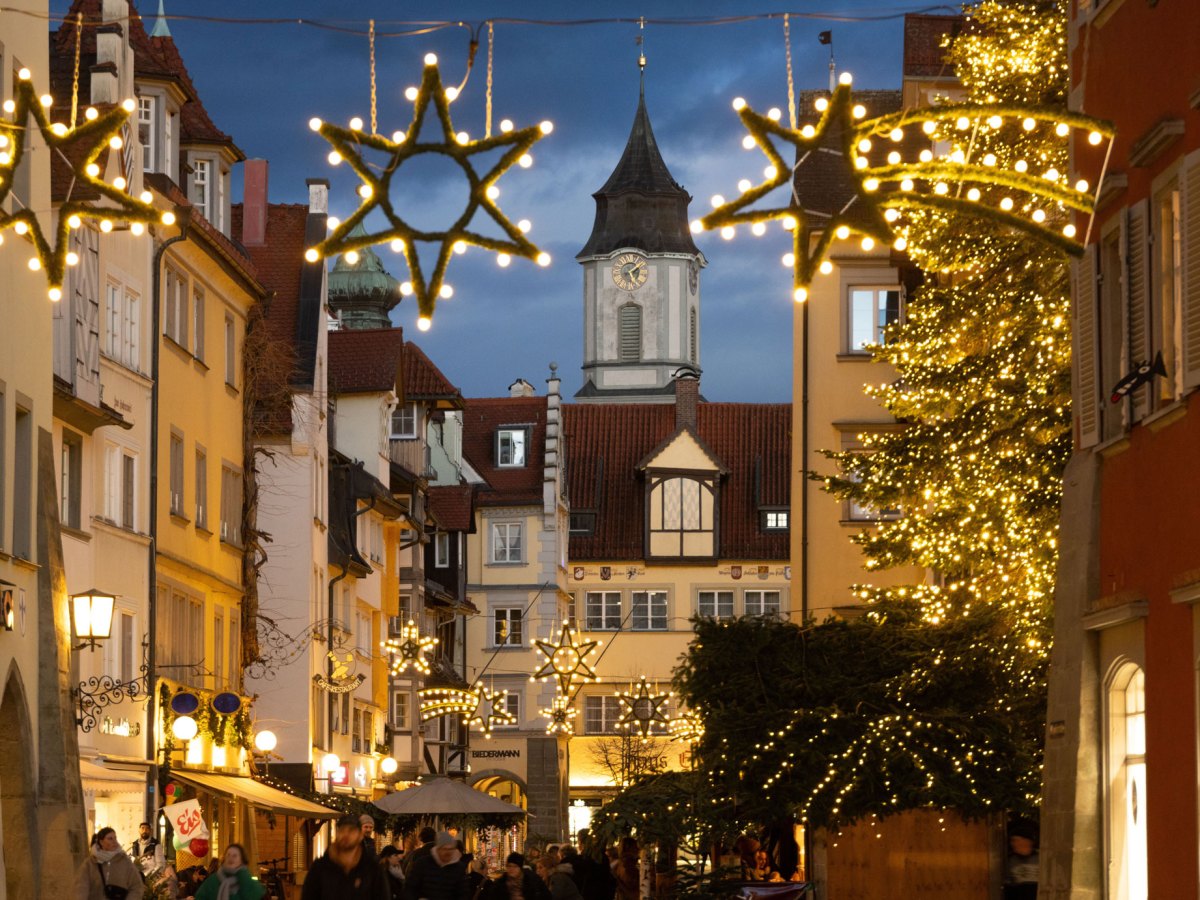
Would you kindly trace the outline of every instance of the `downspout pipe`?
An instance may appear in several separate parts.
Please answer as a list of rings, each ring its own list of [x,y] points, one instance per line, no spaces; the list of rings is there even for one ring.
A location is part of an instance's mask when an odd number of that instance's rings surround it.
[[[801,381],[801,456],[802,464],[799,474],[801,478],[800,510],[801,528],[801,626],[805,624],[809,617],[810,600],[809,593],[810,580],[809,565],[809,486],[808,472],[810,423],[809,394],[809,358],[810,354],[809,323],[809,303],[802,304],[801,317],[802,344]]]
[[[147,573],[148,601],[146,664],[147,707],[146,756],[150,761],[144,803],[144,818],[154,823],[159,806],[158,799],[159,757],[157,745],[156,688],[157,604],[157,551],[159,438],[161,317],[162,303],[162,264],[166,251],[175,244],[187,240],[190,221],[191,207],[185,206],[174,209],[180,233],[161,242],[155,250],[152,266],[151,359],[151,385],[149,463],[148,569]]]

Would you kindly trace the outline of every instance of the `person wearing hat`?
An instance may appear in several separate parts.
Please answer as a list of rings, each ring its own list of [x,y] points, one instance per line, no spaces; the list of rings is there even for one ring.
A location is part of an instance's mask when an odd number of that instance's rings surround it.
[[[518,852],[512,852],[507,856],[504,873],[485,887],[481,900],[550,900],[550,892],[544,881],[526,866],[526,857]]]
[[[375,829],[375,823],[373,818],[369,814],[364,814],[359,817],[363,835],[362,844],[364,851],[372,861],[378,861],[378,854],[374,835]]]
[[[353,815],[342,815],[336,822],[333,840],[325,854],[311,865],[304,882],[301,900],[390,900],[388,888],[379,865],[363,851],[362,825],[358,817]]]
[[[406,879],[404,892],[406,900],[470,900],[469,882],[465,863],[456,838],[445,831],[437,832],[431,855],[415,862]]]

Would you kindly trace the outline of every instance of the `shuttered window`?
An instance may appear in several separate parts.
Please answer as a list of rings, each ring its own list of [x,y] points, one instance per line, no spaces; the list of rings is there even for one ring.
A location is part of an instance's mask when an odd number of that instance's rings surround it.
[[[1153,355],[1150,344],[1148,275],[1149,270],[1148,215],[1149,201],[1142,200],[1127,211],[1124,251],[1125,288],[1127,309],[1127,360],[1123,375],[1131,372],[1142,363],[1149,361]],[[1143,385],[1133,392],[1129,401],[1132,405],[1132,421],[1139,421],[1150,409],[1151,385]]]
[[[1149,289],[1152,313],[1151,322],[1152,339],[1149,356],[1161,353],[1166,376],[1160,379],[1152,393],[1152,399],[1164,404],[1172,401],[1180,395],[1182,383],[1180,366],[1182,334],[1182,247],[1180,227],[1181,195],[1177,181],[1156,196],[1151,216],[1151,227],[1153,231],[1151,275]]]
[[[693,308],[690,312],[690,331],[689,335],[690,351],[690,361],[694,363],[698,362],[698,319],[697,310]]]
[[[1125,234],[1127,229],[1126,219],[1122,215],[1117,228],[1102,236],[1100,246],[1100,270],[1097,332],[1098,344],[1099,395],[1101,440],[1109,440],[1120,436],[1126,427],[1124,403],[1113,404],[1110,400],[1114,388],[1128,371],[1127,322],[1124,259]]]
[[[1079,426],[1079,444],[1085,448],[1095,445],[1099,439],[1099,393],[1097,388],[1096,355],[1095,263],[1096,247],[1090,244],[1082,257],[1072,263],[1073,335],[1073,380],[1075,387],[1074,405]]]
[[[1186,156],[1181,181],[1182,206],[1181,225],[1181,237],[1183,280],[1182,304],[1183,308],[1182,338],[1183,352],[1183,383],[1185,388],[1200,386],[1200,149]]]
[[[641,359],[642,331],[642,312],[640,307],[634,304],[626,304],[619,309],[619,360],[624,361],[636,361]]]

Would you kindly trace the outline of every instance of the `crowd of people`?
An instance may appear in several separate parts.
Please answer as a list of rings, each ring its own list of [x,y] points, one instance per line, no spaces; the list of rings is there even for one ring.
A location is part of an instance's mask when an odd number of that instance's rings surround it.
[[[325,853],[310,866],[303,883],[300,900],[638,900],[640,893],[639,845],[629,837],[616,849],[555,843],[528,855],[509,853],[500,872],[491,876],[487,859],[473,857],[455,835],[426,828],[419,833],[419,845],[405,853],[399,838],[378,851],[372,817],[345,815],[336,820],[332,841]],[[260,900],[267,891],[250,873],[244,848],[238,844],[227,844],[220,859],[178,871],[164,859],[163,849],[148,823],[141,823],[139,838],[127,849],[120,845],[114,828],[101,828],[92,839],[90,854],[78,873],[76,900],[139,900],[150,895],[150,884],[170,898],[196,898],[200,900]]]

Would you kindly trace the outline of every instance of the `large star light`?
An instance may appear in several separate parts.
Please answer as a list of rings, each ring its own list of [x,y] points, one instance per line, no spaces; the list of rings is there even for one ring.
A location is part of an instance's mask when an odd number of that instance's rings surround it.
[[[1085,180],[1070,184],[1065,172],[1032,172],[1027,161],[1018,159],[1009,170],[999,164],[995,154],[977,149],[974,138],[982,132],[1033,132],[1047,127],[1066,142],[1075,131],[1085,131],[1092,149],[1112,140],[1113,130],[1108,123],[1064,110],[1016,105],[955,104],[915,108],[866,120],[866,108],[854,102],[847,72],[831,97],[817,100],[820,122],[797,129],[782,126],[777,108],[764,116],[752,111],[740,97],[733,104],[749,133],[742,143],[749,149],[758,146],[770,160],[761,183],[739,182],[739,196],[730,202],[718,194],[711,199],[715,210],[692,224],[692,230],[719,229],[726,240],[733,237],[738,225],[749,225],[754,236],[764,235],[768,221],[779,220],[792,237],[792,250],[782,260],[793,269],[793,299],[805,301],[814,277],[834,269],[828,257],[832,243],[858,234],[863,249],[870,252],[878,242],[904,252],[910,237],[904,213],[934,209],[967,218],[990,219],[1076,254],[1082,251],[1071,214],[1093,215],[1096,195]],[[918,126],[927,138],[942,137],[949,150],[937,156],[930,146],[906,160],[905,129]],[[785,185],[792,189],[785,205],[752,208],[758,201]],[[794,150],[795,165],[786,164],[772,137]]]
[[[495,183],[514,163],[526,168],[531,164],[530,147],[553,129],[550,122],[517,130],[505,119],[498,135],[472,141],[465,132],[455,132],[448,105],[457,95],[455,88],[443,88],[435,55],[427,54],[421,88],[410,89],[415,111],[407,131],[397,131],[390,138],[364,132],[361,119],[353,119],[347,129],[314,118],[308,124],[333,146],[328,160],[335,165],[344,160],[363,181],[358,190],[361,200],[358,210],[336,225],[326,239],[305,252],[309,261],[341,253],[353,264],[360,248],[386,243],[405,256],[411,280],[402,285],[402,291],[416,296],[419,311],[418,328],[428,330],[437,301],[454,295],[451,286],[444,281],[451,255],[473,245],[496,252],[498,265],[507,267],[513,255],[531,259],[543,267],[550,264],[550,256],[537,248],[525,235],[530,226],[526,219],[514,225],[495,203],[500,193]],[[393,179],[402,171],[404,162],[422,154],[437,154],[451,158],[461,167],[470,187],[469,199],[463,212],[443,230],[425,232],[411,225],[393,203],[391,192]],[[439,143],[419,140],[431,102],[441,125],[442,139]],[[438,244],[437,261],[428,277],[423,270],[416,245],[420,242]],[[508,238],[489,237],[470,228],[478,212],[486,214]],[[376,210],[384,215],[388,227],[357,236],[350,232]],[[476,155],[504,147],[508,148],[486,173],[477,172],[472,160]],[[363,158],[364,148],[388,155],[383,169],[371,165]]]
[[[673,694],[653,691],[648,680],[642,675],[633,690],[617,693],[621,713],[616,724],[618,728],[637,732],[644,743],[657,725],[664,732],[669,726],[668,704]]]
[[[563,621],[557,643],[540,639],[535,641],[538,651],[545,657],[545,661],[532,677],[533,680],[545,680],[552,677],[557,681],[559,695],[570,698],[573,685],[599,680],[594,670],[586,659],[595,651],[599,644],[596,640],[580,641],[577,633],[572,631],[568,622]]]
[[[16,172],[28,148],[31,118],[51,152],[71,166],[73,182],[67,198],[59,207],[56,228],[44,226],[35,211],[13,199],[13,213],[0,212],[0,242],[8,228],[32,242],[35,253],[27,262],[32,271],[44,271],[50,300],[60,300],[67,267],[79,263],[76,254],[69,250],[69,231],[80,228],[84,220],[98,221],[101,232],[111,232],[117,223],[128,224],[133,234],[141,234],[148,224],[160,222],[169,226],[176,220],[172,211],[161,212],[152,206],[150,192],[143,192],[139,198],[130,197],[125,179],[118,175],[110,185],[103,180],[99,159],[106,149],[121,151],[123,144],[121,132],[135,106],[131,99],[101,114],[94,106],[85,111],[85,122],[77,127],[50,121],[47,113],[53,102],[49,95],[37,97],[28,68],[18,70],[15,97],[4,102],[3,110],[13,118],[0,121],[0,203],[12,194]],[[76,184],[108,201],[110,205],[97,205],[91,200],[70,199]]]

